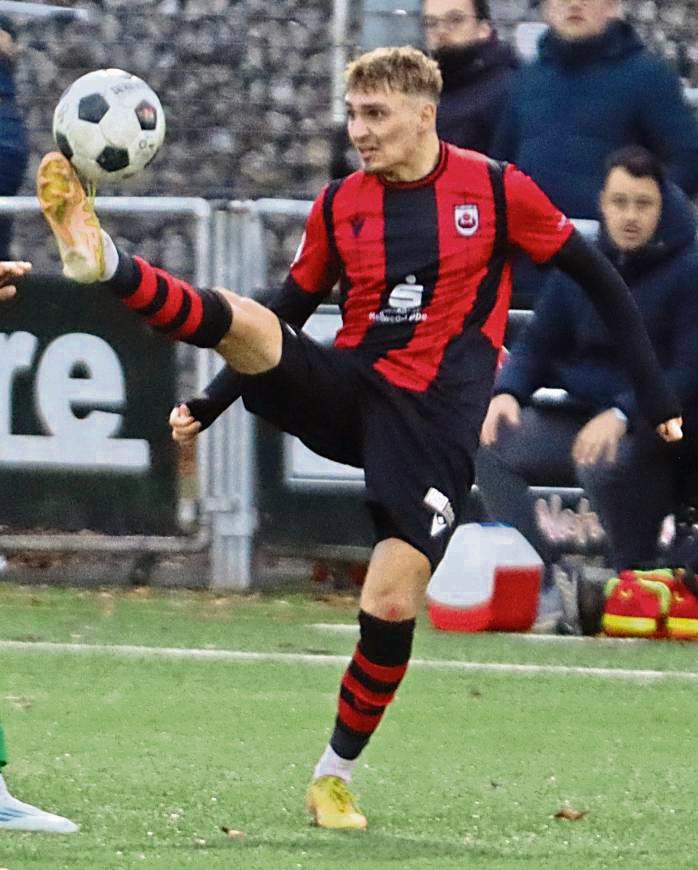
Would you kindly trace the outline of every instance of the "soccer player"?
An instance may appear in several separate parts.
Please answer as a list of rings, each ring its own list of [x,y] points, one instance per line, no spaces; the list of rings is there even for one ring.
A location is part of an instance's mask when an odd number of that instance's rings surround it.
[[[58,833],[73,833],[79,830],[78,826],[69,820],[15,799],[9,792],[2,774],[0,774],[0,831],[7,830]],[[32,268],[28,262],[0,262],[0,302],[11,299],[16,293],[16,282]],[[7,764],[7,756],[3,728],[0,722],[0,771]]]
[[[352,771],[404,677],[426,585],[461,517],[472,481],[473,462],[505,327],[510,291],[510,248],[518,245],[540,262],[550,262],[574,276],[590,293],[621,347],[644,416],[668,440],[680,438],[679,404],[664,381],[638,313],[623,282],[604,257],[587,244],[533,182],[516,169],[439,141],[434,124],[442,79],[437,64],[413,47],[375,49],[352,62],[345,71],[348,133],[361,158],[363,169],[324,188],[312,207],[301,246],[283,287],[268,307],[227,290],[196,289],[139,259],[118,251],[102,230],[70,162],[56,152],[45,156],[38,171],[38,195],[45,216],[57,240],[65,274],[80,281],[102,281],[165,337],[217,349],[228,365],[202,396],[174,409],[170,419],[175,440],[187,441],[241,395],[246,408],[295,436],[323,456],[363,468],[376,539],[360,599],[360,639],[341,682],[335,727],[308,789],[307,804],[317,824],[329,828],[365,828],[367,822],[349,790]],[[343,321],[333,347],[321,347],[300,331],[303,324],[339,280]]]

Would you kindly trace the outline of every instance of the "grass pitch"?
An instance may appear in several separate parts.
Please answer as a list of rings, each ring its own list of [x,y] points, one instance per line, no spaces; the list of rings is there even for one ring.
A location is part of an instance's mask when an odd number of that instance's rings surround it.
[[[243,870],[370,870],[463,868],[565,870],[580,868],[680,868],[693,866],[696,794],[694,752],[698,702],[698,646],[673,642],[543,641],[514,636],[446,634],[434,631],[423,617],[417,632],[414,666],[356,773],[355,791],[369,820],[368,832],[333,833],[311,828],[303,806],[305,786],[331,729],[342,662],[325,656],[350,656],[356,636],[341,625],[353,622],[357,601],[345,598],[227,596],[146,590],[90,592],[0,585],[0,641],[25,641],[19,649],[0,645],[0,715],[6,729],[11,762],[5,775],[16,796],[72,817],[83,828],[77,836],[57,837],[15,833],[0,833],[0,867],[10,870],[115,870],[119,868],[239,868]],[[107,644],[268,652],[275,657],[232,661],[121,654]],[[605,671],[460,670],[458,662],[624,670],[609,676]],[[31,645],[44,641],[94,645],[89,655]],[[578,821],[554,818],[563,808],[585,814]],[[637,678],[637,670],[666,672],[665,678]],[[223,826],[245,834],[232,840],[220,830]]]

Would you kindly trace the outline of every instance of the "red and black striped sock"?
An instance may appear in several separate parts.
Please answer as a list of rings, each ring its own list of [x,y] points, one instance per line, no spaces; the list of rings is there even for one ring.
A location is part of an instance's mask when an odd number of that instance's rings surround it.
[[[359,614],[360,638],[351,661],[341,681],[336,722],[330,745],[339,756],[346,759],[356,759],[378,726],[388,705],[393,699],[407,669],[410,656],[415,626],[415,619],[396,622],[384,621],[361,610]]]
[[[119,264],[114,276],[105,282],[121,300],[127,306],[144,317],[150,326],[168,338],[203,347],[215,347],[227,333],[232,321],[232,310],[222,295],[210,289],[198,289],[160,269],[154,267],[139,257],[131,257],[119,251]]]

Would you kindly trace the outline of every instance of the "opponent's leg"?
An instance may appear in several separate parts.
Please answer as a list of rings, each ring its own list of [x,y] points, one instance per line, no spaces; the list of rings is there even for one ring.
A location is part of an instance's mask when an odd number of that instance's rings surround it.
[[[65,818],[43,811],[36,807],[22,802],[13,797],[9,792],[2,775],[0,773],[0,831],[26,831],[52,833],[73,833],[79,830],[77,825]],[[5,766],[7,759],[3,730],[0,724],[0,770]]]
[[[307,795],[307,805],[318,825],[329,828],[365,828],[368,822],[356,805],[348,787],[358,757],[379,725],[406,672],[411,652],[416,616],[423,600],[431,569],[427,557],[406,542],[396,538],[389,538],[379,542],[374,549],[362,591],[359,617],[360,639],[341,682],[336,723],[330,742],[317,765]]]
[[[105,282],[123,303],[139,314],[157,331],[166,337],[201,347],[215,348],[234,369],[245,374],[258,374],[273,368],[279,361],[281,353],[281,327],[277,317],[262,305],[226,290],[197,289],[138,258],[120,254],[107,234],[102,231],[91,200],[70,163],[61,153],[51,152],[42,159],[37,176],[37,195],[44,215],[57,241],[65,276],[82,283]]]

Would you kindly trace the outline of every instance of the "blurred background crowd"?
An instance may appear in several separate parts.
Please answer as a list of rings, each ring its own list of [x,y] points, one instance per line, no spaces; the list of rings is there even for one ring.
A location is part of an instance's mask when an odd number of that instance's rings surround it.
[[[54,107],[63,90],[77,77],[94,68],[118,66],[146,79],[159,94],[166,111],[168,130],[165,147],[150,169],[118,192],[132,194],[203,196],[216,199],[274,197],[311,198],[329,176],[332,158],[330,134],[336,123],[333,108],[338,46],[331,0],[277,0],[272,4],[259,0],[85,0],[79,4],[59,1],[50,4],[58,13],[48,16],[11,15],[16,44],[15,79],[18,105],[26,121],[29,138],[29,165],[19,193],[33,194],[33,174],[41,154],[52,146],[50,127]],[[695,26],[698,1],[682,0],[669,3],[639,0],[625,4],[624,14],[646,44],[671,62],[687,87],[698,85],[698,30]],[[179,226],[158,225],[156,237],[152,224],[137,241],[145,254],[175,270],[185,268],[188,257],[186,235]],[[490,4],[493,23],[502,40],[515,45],[517,25],[541,20],[541,10],[536,0],[495,0]],[[339,51],[349,58],[362,47],[367,10],[380,3],[346,0],[346,30]],[[271,262],[284,269],[298,242],[298,227],[280,221],[269,240]],[[17,255],[21,254],[34,230],[17,226]],[[417,19],[416,3],[402,5]]]

